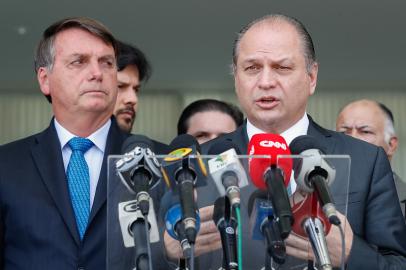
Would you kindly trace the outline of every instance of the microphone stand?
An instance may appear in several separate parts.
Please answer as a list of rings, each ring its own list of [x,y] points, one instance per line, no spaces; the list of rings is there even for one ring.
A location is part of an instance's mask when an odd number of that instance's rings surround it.
[[[266,250],[265,265],[265,269],[272,269],[272,261],[280,265],[285,263],[286,255],[286,247],[284,242],[280,235],[279,226],[276,220],[272,217],[268,217],[268,221],[263,225],[263,230],[265,237],[267,249]]]
[[[137,219],[131,226],[131,231],[133,235],[135,247],[134,249],[135,267],[136,270],[152,270],[150,269],[149,268],[149,256],[147,247],[144,245],[149,239],[146,238],[150,236],[148,235],[145,229],[145,222],[146,222],[144,218],[140,218],[142,219]]]

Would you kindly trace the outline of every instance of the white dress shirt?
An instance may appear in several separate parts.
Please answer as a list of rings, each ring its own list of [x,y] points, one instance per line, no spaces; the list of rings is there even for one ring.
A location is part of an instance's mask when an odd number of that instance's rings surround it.
[[[306,112],[303,117],[291,127],[280,134],[279,135],[283,137],[288,145],[297,137],[303,135],[307,135],[307,133],[309,125],[309,120]],[[256,127],[247,119],[247,133],[249,140],[256,134],[267,133]],[[295,191],[297,186],[292,172],[290,182],[290,192],[292,195]]]
[[[106,144],[108,134],[111,124],[111,120],[109,120],[100,128],[89,136],[86,138],[92,141],[94,145],[84,154],[84,156],[89,168],[90,186],[90,208],[92,207],[99,178],[103,160]],[[68,144],[69,140],[76,136],[60,125],[56,119],[54,119],[55,126],[60,143],[63,159],[65,170],[65,174],[69,162],[72,151]]]

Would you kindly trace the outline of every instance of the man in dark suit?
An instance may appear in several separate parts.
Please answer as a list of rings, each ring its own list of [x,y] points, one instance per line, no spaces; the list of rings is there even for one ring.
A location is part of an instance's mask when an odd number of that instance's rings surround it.
[[[347,154],[351,156],[350,186],[347,217],[340,215],[341,222],[345,225],[345,233],[346,247],[344,252],[347,269],[404,269],[406,265],[406,227],[401,215],[389,163],[382,149],[367,144],[338,133],[324,129],[316,124],[305,112],[309,96],[313,94],[316,88],[318,69],[312,40],[304,26],[296,19],[283,15],[270,15],[251,22],[241,30],[234,45],[233,56],[233,68],[236,92],[240,103],[247,116],[247,121],[234,132],[214,140],[203,147],[207,150],[215,143],[224,140],[229,140],[238,145],[242,153],[246,153],[248,142],[255,133],[270,133],[281,134],[289,144],[293,139],[301,135],[312,135],[326,148],[327,154]],[[220,254],[213,255],[213,251],[221,248],[212,222],[204,222],[196,243],[196,254],[203,255],[199,261],[206,264],[202,269],[217,269],[220,265],[213,263]],[[305,261],[314,260],[309,241],[292,234],[286,240],[288,259],[280,269],[291,269],[292,265],[300,265],[299,260],[305,260],[301,269],[307,265]],[[247,238],[243,239],[244,269],[261,269],[264,264],[265,249],[262,243]],[[340,266],[341,242],[338,229],[334,227],[326,238],[332,262],[335,268]],[[247,222],[247,199],[255,188],[251,185],[241,189],[242,199],[242,217],[245,221],[242,225],[244,237],[249,237]],[[346,196],[343,183],[336,180],[331,188],[339,210],[343,212]],[[201,205],[207,204],[212,199],[213,185],[209,183],[207,187],[196,190]],[[169,238],[165,241],[168,258],[174,258],[180,255]]]
[[[35,60],[35,68],[41,91],[51,103],[54,115],[49,127],[41,133],[8,144],[0,147],[0,269],[106,269],[106,200],[107,178],[107,156],[111,154],[120,154],[122,142],[129,136],[120,130],[115,119],[112,115],[117,93],[116,41],[108,29],[98,22],[88,18],[68,18],[55,23],[45,30],[37,50]]]

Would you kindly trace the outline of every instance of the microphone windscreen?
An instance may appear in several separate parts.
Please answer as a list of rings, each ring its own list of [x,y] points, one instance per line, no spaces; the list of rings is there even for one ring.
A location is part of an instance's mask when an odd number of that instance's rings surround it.
[[[209,150],[208,154],[211,155],[217,155],[227,151],[228,150],[234,148],[237,154],[238,155],[242,154],[241,153],[237,145],[234,143],[228,140],[220,140],[212,145]]]
[[[148,137],[141,135],[132,135],[125,140],[122,145],[122,149],[121,153],[123,153],[123,154],[131,151],[137,146],[144,148],[148,148],[152,151],[154,151],[152,142]]]
[[[319,149],[321,152],[326,153],[325,149],[324,148],[319,142],[317,139],[311,136],[307,135],[303,135],[296,138],[290,143],[289,147],[293,155],[298,155],[302,153],[304,151],[310,149]]]
[[[223,218],[225,214],[225,197],[220,197],[218,198],[217,198],[214,204],[213,216],[213,220],[216,225],[217,225],[221,218]]]
[[[248,202],[248,216],[251,216],[252,210],[253,212],[254,204],[257,199],[270,200],[270,198],[267,192],[263,190],[257,189],[250,195]]]
[[[200,153],[200,146],[196,139],[191,135],[189,134],[182,134],[173,139],[169,146],[171,152],[178,149],[182,148],[186,148],[190,147],[195,146],[197,151]]]
[[[283,170],[284,176],[284,182],[286,187],[289,183],[292,169],[292,159],[287,157],[277,158],[282,155],[287,156],[291,155],[290,150],[285,140],[282,136],[275,134],[255,134],[251,139],[248,146],[248,155],[269,155],[271,158],[249,158],[249,171],[252,181],[254,185],[261,189],[268,189],[264,180],[264,174],[267,169],[271,166],[276,166]]]

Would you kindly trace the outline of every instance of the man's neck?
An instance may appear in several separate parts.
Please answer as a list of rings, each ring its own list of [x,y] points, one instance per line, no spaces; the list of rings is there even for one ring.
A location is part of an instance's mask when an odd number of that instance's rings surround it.
[[[284,137],[288,144],[295,138],[298,136],[302,135],[306,135],[309,125],[309,120],[307,115],[306,112],[303,116],[289,127],[281,132],[270,132],[267,130],[263,130],[260,128],[256,126],[248,119],[247,120],[247,132],[249,140],[250,140],[253,135],[260,133],[269,133],[278,134]]]
[[[58,117],[58,115],[54,115],[59,124],[61,125],[70,132],[75,135],[81,137],[85,138],[92,134],[104,125],[111,117],[107,115],[103,117],[98,116],[93,118],[79,117],[74,118],[64,117]]]

